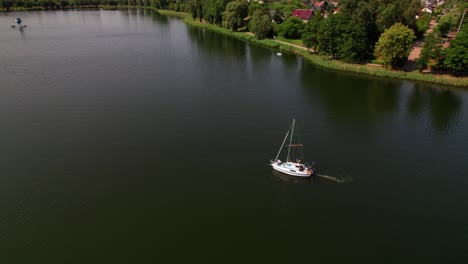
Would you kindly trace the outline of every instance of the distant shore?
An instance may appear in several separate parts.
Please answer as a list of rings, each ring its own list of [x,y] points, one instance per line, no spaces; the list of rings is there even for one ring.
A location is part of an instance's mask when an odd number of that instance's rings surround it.
[[[449,75],[442,75],[427,73],[421,73],[417,71],[408,72],[396,70],[392,70],[381,67],[377,67],[370,64],[352,64],[343,62],[309,52],[305,47],[298,47],[295,45],[283,42],[279,42],[271,39],[258,40],[254,35],[248,34],[241,32],[233,32],[227,29],[214,25],[193,20],[191,16],[187,13],[162,10],[157,10],[160,14],[179,17],[186,23],[193,26],[204,28],[224,34],[232,36],[239,39],[256,43],[275,49],[279,49],[283,52],[291,52],[300,55],[312,63],[325,68],[343,71],[365,74],[368,75],[406,80],[420,81],[429,83],[446,85],[468,89],[468,77],[456,77]]]
[[[215,25],[193,20],[189,13],[156,9],[152,7],[117,6],[118,7],[102,6],[100,7],[105,10],[110,10],[126,8],[143,8],[152,9],[163,15],[172,16],[182,18],[184,22],[190,25],[203,28],[250,42],[256,43],[271,48],[280,50],[282,52],[291,52],[300,55],[312,63],[325,68],[342,71],[358,73],[369,75],[382,77],[425,82],[434,84],[438,84],[468,89],[468,77],[456,77],[446,74],[421,73],[417,71],[406,72],[404,71],[387,69],[382,67],[377,67],[371,64],[355,64],[347,63],[309,52],[307,48],[281,41],[277,41],[272,39],[267,39],[259,40],[252,34],[248,34],[244,32],[235,32]]]

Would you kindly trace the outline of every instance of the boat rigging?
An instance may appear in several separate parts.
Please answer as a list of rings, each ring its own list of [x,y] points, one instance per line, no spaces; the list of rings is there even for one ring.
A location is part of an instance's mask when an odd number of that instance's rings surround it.
[[[293,137],[295,124],[295,119],[293,119],[292,125],[288,130],[275,159],[270,161],[270,164],[275,170],[289,175],[301,177],[308,177],[313,176],[316,170],[313,165],[308,165],[301,163],[301,159],[297,158],[295,162],[291,162],[291,157],[295,158],[293,154],[295,152],[294,148],[301,148],[301,154],[302,150],[303,144],[292,144]],[[278,158],[287,139],[289,134],[290,137],[289,140],[287,156],[286,157],[286,162],[283,162],[280,160]],[[293,149],[292,153],[291,152],[292,147]]]

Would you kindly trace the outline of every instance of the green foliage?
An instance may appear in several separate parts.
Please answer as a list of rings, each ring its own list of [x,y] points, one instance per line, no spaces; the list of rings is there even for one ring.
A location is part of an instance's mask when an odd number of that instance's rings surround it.
[[[248,8],[248,15],[252,17],[257,10],[263,10],[261,9],[266,7],[264,6],[266,5],[260,4],[256,1],[250,1]],[[266,9],[262,11],[268,11],[268,9]]]
[[[456,35],[455,39],[451,42],[449,46],[445,51],[446,58],[445,63],[446,68],[453,72],[460,71],[468,71],[468,31],[462,30]]]
[[[3,9],[7,11],[9,11],[12,6],[13,8],[14,2],[13,0],[2,0],[0,3]]]
[[[252,18],[249,23],[249,28],[251,32],[255,34],[258,39],[263,39],[268,37],[272,32],[272,23],[270,17],[266,14],[260,10],[257,10],[252,17]]]
[[[219,26],[214,25],[205,23],[201,23],[194,20],[189,16],[186,16],[183,21],[191,25],[204,28],[213,31],[234,37],[238,39],[256,43],[260,44],[267,47],[273,48],[277,48],[280,46],[279,43],[273,40],[269,39],[263,39],[259,40],[256,36],[239,32],[234,32]]]
[[[401,23],[405,25],[414,30],[416,30],[416,18],[415,18],[419,11],[421,0],[381,0],[378,9],[376,20],[377,27],[380,32],[384,32],[383,31],[396,23]]]
[[[416,24],[416,29],[417,27],[416,33],[417,37],[422,37],[424,34],[428,29],[430,24],[430,22],[432,19],[432,15],[426,12],[422,12],[424,13],[417,19]]]
[[[346,17],[339,13],[338,14],[332,15],[325,19],[320,24],[318,38],[318,48],[320,52],[325,53],[329,55],[334,58],[337,58],[339,47],[343,42],[341,38],[346,31],[348,21]]]
[[[226,0],[201,0],[201,4],[203,11],[203,18],[207,20],[208,22],[213,24],[220,25],[222,24],[222,14],[225,10],[226,5],[228,1]]]
[[[236,32],[238,28],[242,26],[243,20],[248,14],[248,4],[246,0],[237,0],[235,1],[229,2],[226,6],[226,10],[223,14],[223,27],[230,29]]]
[[[306,41],[317,41],[317,48],[323,53],[325,53],[334,58],[349,62],[360,62],[365,61],[368,57],[369,44],[368,43],[367,32],[364,24],[360,20],[350,19],[339,13],[338,14],[332,15],[318,23],[318,31],[314,34],[305,33],[305,37]]]
[[[406,26],[400,23],[397,23],[391,27],[384,32],[380,37],[377,43],[375,52],[377,57],[381,57],[384,61],[386,66],[394,67],[401,62],[406,60],[408,56],[412,46],[413,40],[416,38],[414,32]]]
[[[454,22],[454,17],[451,15],[447,15],[445,16],[444,16],[440,19],[436,28],[436,30],[441,34],[439,35],[443,36],[449,33],[450,29],[454,26],[455,20]]]
[[[344,27],[344,31],[340,37],[338,42],[337,57],[342,60],[348,62],[362,62],[366,60],[368,56],[368,48],[367,33],[364,25],[359,21],[349,21],[352,23],[347,23]]]
[[[320,30],[319,32],[320,26],[321,22],[322,24],[323,18],[319,11],[316,11],[313,16],[307,23],[304,29],[304,31],[302,35],[302,40],[304,44],[307,48],[312,48],[315,53],[317,51],[319,42],[318,43],[319,36]]]
[[[440,68],[443,64],[442,40],[435,32],[432,32],[426,36],[420,55],[417,61],[417,68],[421,73],[425,68],[430,67],[435,69]]]
[[[305,27],[305,25],[301,19],[293,16],[292,16],[288,18],[279,26],[279,34],[289,39],[300,39],[302,35],[302,33]]]

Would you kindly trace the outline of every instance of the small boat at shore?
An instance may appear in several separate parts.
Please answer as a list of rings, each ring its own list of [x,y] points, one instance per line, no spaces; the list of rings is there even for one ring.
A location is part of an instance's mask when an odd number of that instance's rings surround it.
[[[302,157],[292,157],[295,156],[291,153],[302,153],[303,144],[293,144],[292,140],[293,140],[294,129],[295,123],[295,119],[293,119],[291,126],[288,130],[278,153],[275,159],[270,161],[270,164],[274,170],[286,174],[299,177],[310,177],[315,173],[316,169],[312,167],[314,165],[308,165],[300,162]],[[289,141],[288,150],[285,163],[280,160],[278,158],[283,148],[288,136],[290,136]],[[300,148],[300,151],[290,151],[295,148]],[[295,160],[293,159],[296,158],[295,163],[290,160]]]
[[[27,25],[23,25],[22,22],[21,17],[20,19],[19,17],[15,19],[15,23],[17,24],[19,29],[23,29],[23,28],[27,27]],[[11,25],[12,28],[16,28],[16,25]]]

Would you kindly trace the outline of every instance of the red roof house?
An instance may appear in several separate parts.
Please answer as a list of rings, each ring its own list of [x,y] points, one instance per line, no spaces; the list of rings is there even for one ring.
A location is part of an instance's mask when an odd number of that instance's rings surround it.
[[[308,21],[310,19],[313,14],[313,10],[303,9],[297,9],[293,11],[292,16],[298,17],[304,21]]]

